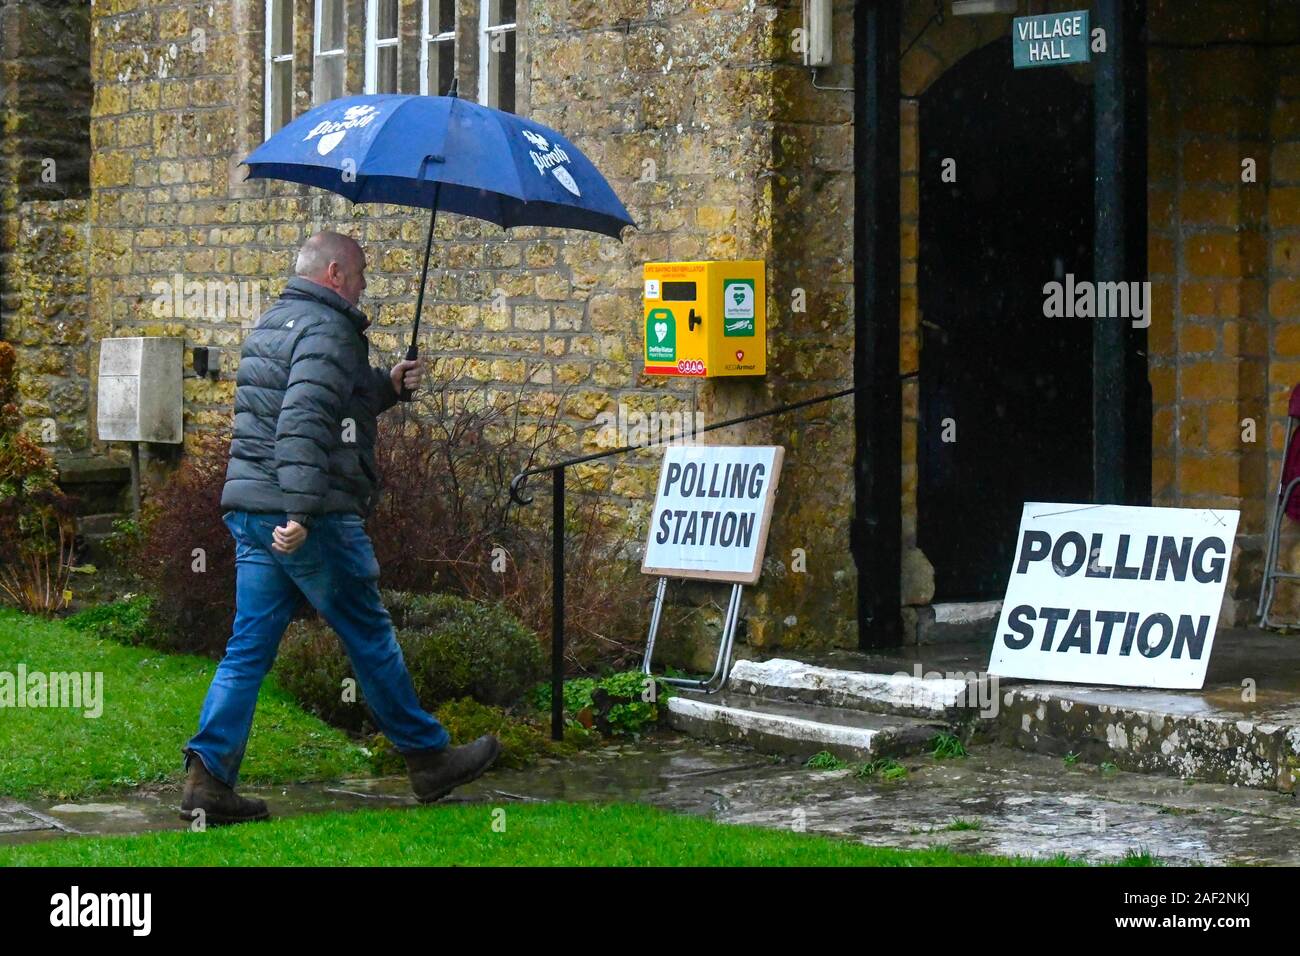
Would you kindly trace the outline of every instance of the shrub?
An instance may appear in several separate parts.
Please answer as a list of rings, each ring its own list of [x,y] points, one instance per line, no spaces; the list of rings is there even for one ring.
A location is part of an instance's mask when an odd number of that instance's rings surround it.
[[[92,607],[69,617],[65,622],[71,627],[97,638],[107,639],[126,645],[152,644],[155,635],[151,617],[153,599],[146,595],[136,595],[122,600]]]
[[[9,602],[30,613],[48,614],[63,607],[76,532],[71,500],[57,487],[57,468],[51,455],[20,431],[20,417],[17,402],[17,354],[11,343],[0,342],[0,591]]]
[[[509,481],[517,471],[529,465],[548,442],[544,429],[531,431],[522,426],[520,401],[496,397],[481,386],[468,389],[455,385],[459,370],[447,366],[440,381],[431,382],[412,405],[381,418],[375,451],[381,493],[368,523],[385,587],[405,591],[451,590],[469,596],[484,596],[493,590],[492,549],[503,542],[512,505],[508,493]]]
[[[592,726],[607,736],[638,736],[657,724],[662,714],[659,702],[673,696],[672,686],[656,678],[652,701],[645,700],[649,677],[639,670],[630,670],[600,678],[578,678],[567,680],[563,687],[564,710],[570,719],[585,723],[589,720]],[[539,711],[549,713],[551,702],[551,689],[548,682],[534,686],[532,701]]]
[[[517,701],[540,674],[544,665],[537,638],[500,605],[486,605],[449,595],[413,595],[385,591],[385,601],[393,616],[398,640],[421,705],[434,711],[445,702],[468,696],[484,704],[506,705]],[[365,729],[371,721],[364,709],[342,700],[343,680],[354,675],[340,640],[323,621],[313,619],[292,624],[285,636],[275,668],[277,679],[302,705],[328,722],[355,732]]]
[[[220,656],[229,638],[234,616],[235,569],[233,540],[222,519],[220,500],[228,458],[229,436],[206,437],[152,496],[146,509],[134,568],[144,581],[153,599],[153,615],[159,642],[165,649]],[[194,562],[202,560],[201,572]],[[201,549],[201,557],[196,557],[195,549]]]
[[[344,680],[354,678],[350,663],[338,637],[329,626],[316,617],[291,623],[282,641],[273,672],[280,685],[294,696],[303,707],[328,723],[356,733],[370,726],[370,716],[363,706],[344,699]]]
[[[111,565],[121,568],[138,568],[139,552],[143,539],[142,529],[139,522],[133,517],[118,517],[112,523],[112,532],[103,542],[103,547]]]
[[[467,600],[449,594],[419,595],[388,591],[382,596],[394,619],[415,687],[422,700],[445,701],[467,695],[482,703],[502,705],[516,702],[540,675],[545,664],[536,634],[528,630],[504,606]]]
[[[551,544],[546,476],[534,480],[538,502],[521,511],[509,498],[509,483],[518,472],[561,456],[556,440],[561,432],[553,412],[549,417],[531,406],[537,400],[523,389],[513,395],[460,385],[460,370],[449,362],[407,413],[394,413],[381,420],[377,460],[382,492],[369,524],[385,587],[418,592],[445,590],[482,601],[501,601],[546,641],[551,629]],[[634,563],[625,559],[624,514],[593,495],[572,495],[565,530],[566,576],[566,653],[570,668],[580,671],[601,665],[623,668],[640,657],[645,618],[643,595],[647,586]]]

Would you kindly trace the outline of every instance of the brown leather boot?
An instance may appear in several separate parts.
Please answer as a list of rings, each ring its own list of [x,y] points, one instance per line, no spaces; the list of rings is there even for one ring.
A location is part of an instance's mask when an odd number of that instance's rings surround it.
[[[479,777],[492,765],[499,755],[500,745],[495,735],[485,734],[469,744],[460,746],[449,746],[441,751],[428,751],[404,754],[412,786],[419,803],[429,803],[441,799],[454,789]]]
[[[236,794],[233,789],[210,774],[199,757],[192,755],[184,789],[179,817],[184,821],[191,822],[196,819],[195,810],[202,810],[205,824],[220,825],[267,819],[270,813],[265,802],[259,799],[243,797]]]

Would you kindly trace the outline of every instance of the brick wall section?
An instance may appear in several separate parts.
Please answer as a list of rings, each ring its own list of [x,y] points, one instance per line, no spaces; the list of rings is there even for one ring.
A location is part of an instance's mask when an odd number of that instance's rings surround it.
[[[852,3],[838,2],[833,8],[833,66],[818,71],[817,89],[792,41],[803,20],[799,4],[782,4],[770,57],[775,63],[775,98],[767,110],[774,123],[760,185],[770,206],[763,214],[772,232],[768,272],[769,374],[763,382],[740,387],[754,406],[801,400],[841,388],[852,381],[853,341],[853,235],[852,95],[841,88],[852,86]],[[779,496],[783,520],[773,525],[768,551],[771,571],[754,599],[747,639],[755,646],[856,645],[856,574],[847,539],[853,504],[854,423],[852,398],[844,398],[759,423],[742,440],[778,443],[787,449]]]
[[[80,230],[86,214],[84,201],[50,205],[42,200],[83,199],[88,193],[90,82],[89,64],[90,4],[75,2],[36,3],[0,0],[0,329],[5,339],[20,343],[20,373],[25,415],[57,419],[56,439],[47,447],[58,453],[80,452],[86,443],[84,338],[75,344],[69,339],[84,337],[84,246]],[[35,438],[49,433],[36,423],[29,426]],[[62,271],[76,267],[76,276]]]
[[[1153,408],[1153,504],[1174,506],[1238,508],[1242,513],[1224,621],[1245,620],[1258,594],[1266,502],[1275,492],[1289,391],[1300,379],[1300,346],[1295,341],[1300,309],[1287,252],[1292,227],[1300,224],[1300,190],[1290,191],[1286,164],[1296,113],[1283,82],[1297,60],[1294,49],[1266,46],[1263,41],[1296,36],[1298,24],[1288,5],[1259,2],[1224,6],[1222,19],[1209,9],[1156,3],[1152,12],[1154,47],[1150,62],[1149,253],[1154,308],[1149,336]],[[1243,160],[1255,160],[1257,181],[1243,182]],[[1204,49],[1203,42],[1226,39],[1239,42]]]
[[[684,4],[668,5],[663,19],[625,32],[621,22],[641,11],[637,4],[569,4],[555,10],[534,3],[531,23],[533,116],[567,130],[609,176],[642,225],[624,242],[536,229],[509,233],[469,220],[441,219],[430,286],[433,304],[425,348],[466,362],[469,377],[508,384],[536,383],[539,409],[558,401],[558,388],[573,387],[566,409],[576,426],[621,398],[677,411],[695,399],[692,384],[647,381],[639,375],[640,262],[673,257],[764,255],[756,161],[769,137],[748,114],[760,89],[728,78],[758,60],[769,10],[746,14],[737,3],[699,12]],[[101,85],[95,111],[94,302],[115,329],[186,335],[191,344],[238,345],[240,324],[207,320],[159,323],[149,310],[151,285],[180,271],[187,280],[214,277],[261,282],[265,303],[279,290],[298,244],[313,230],[328,223],[355,235],[370,248],[375,345],[398,352],[412,316],[425,214],[360,206],[298,186],[240,181],[234,165],[261,140],[260,24],[252,3],[149,4],[120,0],[96,6],[95,73]],[[229,399],[229,383],[189,383],[187,427],[206,427]],[[299,90],[309,89],[307,17],[299,14]],[[204,30],[208,53],[194,54],[185,41],[196,26]],[[360,54],[349,60],[349,87],[360,88]],[[507,295],[504,313],[489,308],[496,289]],[[657,179],[641,183],[646,159],[656,162]],[[713,175],[724,163],[735,175]],[[361,5],[349,9],[355,27]]]
[[[23,278],[17,293],[18,305],[6,329],[6,339],[16,344],[18,351],[18,387],[25,431],[58,455],[78,454],[88,448],[89,372],[89,346],[87,278],[87,201],[79,200],[24,202],[19,211],[20,224],[13,261],[15,273]]]
[[[1295,50],[1280,49],[1273,52],[1274,86],[1269,128],[1271,152],[1268,204],[1268,260],[1271,367],[1268,397],[1268,472],[1266,489],[1273,494],[1281,466],[1290,390],[1300,382],[1300,57]],[[1300,9],[1274,10],[1274,30],[1280,35],[1300,37]],[[1279,589],[1279,609],[1293,620],[1300,616],[1300,589],[1283,584]],[[1300,534],[1294,524],[1288,521],[1283,546],[1292,569],[1300,568]]]

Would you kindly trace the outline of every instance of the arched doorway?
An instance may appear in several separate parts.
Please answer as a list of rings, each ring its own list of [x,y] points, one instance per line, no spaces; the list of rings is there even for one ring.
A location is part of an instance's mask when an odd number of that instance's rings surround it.
[[[1009,37],[974,51],[936,80],[920,98],[919,302],[921,311],[920,397],[918,439],[918,544],[935,568],[935,602],[999,598],[1005,589],[1024,501],[1089,501],[1092,494],[1092,320],[1043,317],[1044,284],[1073,273],[1075,280],[1092,280],[1093,179],[1092,90],[1060,68],[1013,71]],[[955,161],[956,182],[944,182],[945,159]]]

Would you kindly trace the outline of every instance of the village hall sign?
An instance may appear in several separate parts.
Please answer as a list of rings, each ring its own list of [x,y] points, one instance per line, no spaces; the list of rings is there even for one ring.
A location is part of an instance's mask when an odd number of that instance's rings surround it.
[[[1089,10],[1067,12],[1014,18],[1012,26],[1013,68],[1018,69],[1083,63],[1090,61],[1089,30]]]

